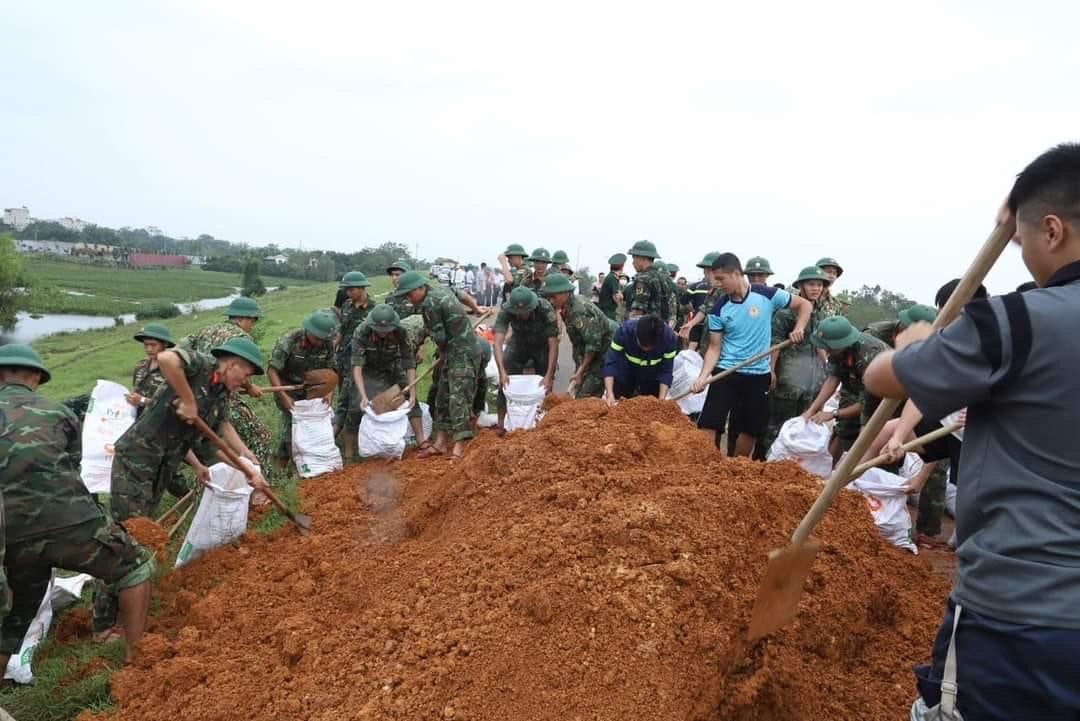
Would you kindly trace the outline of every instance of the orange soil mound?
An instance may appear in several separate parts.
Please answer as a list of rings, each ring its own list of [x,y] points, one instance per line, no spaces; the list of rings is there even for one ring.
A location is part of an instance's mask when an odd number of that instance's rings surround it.
[[[881,542],[859,494],[842,494],[817,534],[823,541],[796,624],[750,647],[743,640],[768,550],[783,545],[820,486],[795,465],[722,460],[672,404],[644,397],[609,408],[595,400],[555,404],[537,429],[500,439],[486,433],[471,444],[463,463],[444,459],[358,466],[304,484],[305,509],[315,518],[313,535],[304,539],[287,528],[268,538],[246,536],[243,547],[218,549],[170,576],[160,588],[164,610],[138,648],[143,660],[114,675],[115,719],[146,721],[270,719],[452,719],[585,721],[895,719],[905,716],[914,691],[909,668],[927,655],[948,587],[927,563]]]
[[[127,531],[138,543],[154,553],[156,561],[165,561],[165,551],[169,538],[167,531],[150,518],[142,517],[134,517],[126,520],[122,524]]]

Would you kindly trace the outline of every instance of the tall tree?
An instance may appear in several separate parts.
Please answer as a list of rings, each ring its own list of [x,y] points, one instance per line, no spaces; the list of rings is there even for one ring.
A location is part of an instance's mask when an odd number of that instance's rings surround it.
[[[24,285],[22,259],[16,249],[15,242],[10,234],[0,234],[0,328],[9,329],[14,326],[17,312],[21,307],[22,295],[15,289]]]
[[[260,276],[262,268],[262,261],[258,257],[250,256],[244,262],[242,276],[241,295],[248,297],[260,296],[266,294],[266,288]]]

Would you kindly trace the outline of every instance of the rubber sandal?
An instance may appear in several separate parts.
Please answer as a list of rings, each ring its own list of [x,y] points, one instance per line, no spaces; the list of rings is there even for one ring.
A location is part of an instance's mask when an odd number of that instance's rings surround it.
[[[916,545],[920,548],[927,550],[952,551],[952,549],[946,540],[924,534],[918,534],[916,538]]]
[[[417,451],[423,451],[433,447],[433,445],[430,440],[425,440],[418,446]]]
[[[417,458],[423,459],[430,458],[430,457],[443,455],[445,451],[431,444],[428,448],[418,451]]]
[[[115,626],[104,631],[96,632],[93,636],[94,642],[103,644],[125,639],[126,637],[123,629],[119,626]]]
[[[497,437],[501,438],[505,437],[507,431],[502,427],[495,427],[495,433]]]

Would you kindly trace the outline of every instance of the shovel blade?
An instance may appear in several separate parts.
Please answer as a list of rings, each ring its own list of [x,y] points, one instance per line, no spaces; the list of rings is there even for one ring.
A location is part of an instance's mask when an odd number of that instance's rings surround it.
[[[820,545],[815,539],[808,539],[804,544],[793,543],[784,548],[771,551],[765,575],[754,606],[747,638],[752,641],[778,630],[795,619],[805,583]]]
[[[304,536],[309,535],[312,523],[311,517],[305,514],[293,512],[289,512],[288,517],[297,527],[300,534]]]
[[[316,369],[305,374],[303,387],[305,391],[306,399],[321,398],[326,396],[337,387],[339,380],[338,374],[333,369]]]
[[[371,406],[375,413],[379,415],[395,410],[404,402],[404,395],[401,388],[396,384],[375,396],[371,401]]]

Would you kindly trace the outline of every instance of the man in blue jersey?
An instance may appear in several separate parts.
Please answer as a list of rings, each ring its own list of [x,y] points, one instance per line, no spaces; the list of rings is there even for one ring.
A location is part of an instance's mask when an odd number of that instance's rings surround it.
[[[786,291],[760,284],[752,284],[744,274],[740,261],[733,253],[721,253],[712,263],[713,278],[724,294],[710,310],[707,320],[710,338],[701,373],[693,386],[694,393],[704,390],[708,375],[731,368],[770,349],[772,317],[775,311],[790,307],[797,316],[795,327],[789,337],[795,343],[801,342],[813,308],[811,303]],[[711,385],[698,424],[700,428],[711,431],[717,444],[725,421],[730,411],[732,432],[737,432],[735,455],[749,457],[753,452],[756,439],[764,433],[768,422],[769,408],[768,399],[771,379],[769,358],[767,354],[762,359]]]

